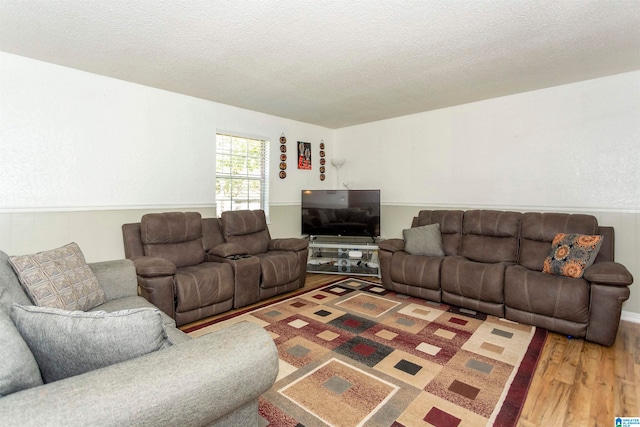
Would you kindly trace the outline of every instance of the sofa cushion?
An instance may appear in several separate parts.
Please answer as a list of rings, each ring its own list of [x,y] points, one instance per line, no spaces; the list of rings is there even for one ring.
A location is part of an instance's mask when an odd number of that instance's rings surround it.
[[[472,210],[464,213],[462,242],[460,254],[473,261],[490,263],[505,262],[513,262],[517,261],[519,224],[521,214],[516,212],[484,210]]]
[[[39,369],[35,359],[29,348],[14,325],[8,314],[4,310],[0,310],[0,361],[0,397],[22,390],[43,384]]]
[[[404,250],[411,255],[434,256],[443,256],[445,255],[442,244],[442,239],[440,231],[440,224],[436,223],[435,224],[427,225],[403,230],[403,235],[405,242]]]
[[[461,256],[453,256],[444,258],[441,271],[441,285],[443,292],[446,292],[474,300],[483,301],[498,304],[504,303],[504,273],[508,263],[483,263],[471,261]]]
[[[205,252],[203,243],[201,214],[195,212],[171,212],[165,213],[144,214],[140,224],[142,242],[145,256],[163,258],[170,260],[177,268],[199,264],[205,261]]]
[[[551,274],[560,275],[575,278],[579,278],[583,276],[584,270],[590,266],[595,260],[603,240],[603,236],[599,235],[565,234],[559,232],[555,237],[543,266],[543,272]]]
[[[176,309],[179,312],[185,312],[198,309],[229,300],[233,298],[234,292],[234,286],[233,269],[230,264],[213,262],[206,262],[199,265],[186,267],[179,269],[175,276],[175,292],[177,300]]]
[[[531,270],[540,272],[543,268],[543,264],[549,252],[549,247],[554,238],[557,233],[578,234],[584,234],[591,235],[600,234],[597,220],[594,216],[581,214],[545,213],[530,212],[522,214],[521,220],[521,227],[520,248],[518,260],[519,264]]]
[[[72,310],[86,310],[94,307],[106,301],[105,294],[92,270],[86,263],[82,252],[76,243],[71,243],[60,248],[41,252],[31,255],[14,256],[10,257],[10,262],[23,286],[34,304],[44,307],[51,307]]]
[[[443,248],[446,255],[459,255],[462,232],[462,225],[464,212],[460,210],[421,210],[418,215],[412,222],[412,227],[422,226],[436,223],[440,224],[440,230]]]
[[[584,278],[577,279],[547,274],[537,271],[532,271],[521,266],[516,265],[507,267],[505,275],[505,304],[509,307],[525,312],[532,313],[586,325],[589,320],[590,292],[589,284]]]
[[[268,251],[271,238],[268,228],[264,211],[260,210],[242,210],[238,211],[226,211],[221,213],[220,217],[224,236],[227,243],[235,243],[245,248],[248,254],[255,255],[264,253]]]
[[[11,318],[36,359],[45,383],[47,383],[101,368],[165,348],[171,345],[162,323],[162,317],[158,309],[141,308],[108,313],[101,311],[93,312],[71,311],[45,307],[24,306],[15,303],[11,310]]]
[[[27,305],[32,304],[19,281],[14,270],[9,261],[9,256],[0,250],[0,310],[4,310],[8,316],[12,304],[16,302]]]
[[[408,285],[421,288],[436,290],[440,290],[440,269],[443,257],[430,257],[410,255],[404,251],[394,252],[390,268],[391,280],[397,283]]]
[[[259,256],[261,272],[261,280],[260,287],[264,289],[268,288],[272,288],[288,284],[300,277],[300,264],[298,255],[294,252],[288,251],[279,251],[273,250]]]

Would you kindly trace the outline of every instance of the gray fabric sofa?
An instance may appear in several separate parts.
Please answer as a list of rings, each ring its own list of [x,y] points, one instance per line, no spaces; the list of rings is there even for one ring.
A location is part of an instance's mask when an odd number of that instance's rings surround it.
[[[278,370],[278,357],[276,348],[269,334],[257,325],[243,322],[222,330],[193,339],[176,328],[174,320],[163,314],[164,328],[173,345],[137,358],[60,380],[30,387],[0,396],[0,424],[20,426],[86,426],[90,425],[111,426],[135,425],[140,426],[258,426],[258,397],[274,383]],[[130,260],[118,260],[89,264],[105,293],[107,302],[92,309],[109,312],[140,307],[155,307],[137,294],[136,271]],[[10,332],[7,328],[15,327],[8,315],[13,303],[31,304],[8,261],[8,256],[0,250],[0,329],[0,335]],[[7,381],[0,369],[0,391]],[[0,355],[7,355],[7,343],[3,341]],[[20,361],[2,360],[2,364],[16,364]]]
[[[629,271],[621,264],[614,262],[614,228],[601,226],[593,215],[529,212],[525,213],[489,210],[422,210],[413,220],[410,231],[437,224],[441,238],[441,253],[437,255],[418,255],[407,252],[404,239],[389,239],[381,242],[379,252],[382,284],[386,289],[435,301],[440,301],[515,321],[541,327],[570,336],[609,346],[614,343],[619,324],[623,302],[628,299],[633,278]],[[569,277],[542,271],[557,233],[603,236],[600,248],[592,265],[587,265],[580,277]]]

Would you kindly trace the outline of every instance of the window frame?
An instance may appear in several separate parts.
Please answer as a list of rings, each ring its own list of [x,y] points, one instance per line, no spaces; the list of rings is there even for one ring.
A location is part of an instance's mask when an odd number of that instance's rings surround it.
[[[270,142],[268,138],[252,135],[248,135],[232,131],[216,130],[216,137],[215,188],[215,201],[217,216],[224,210],[255,209],[263,209],[268,219],[269,215],[269,152]],[[224,197],[220,197],[219,187],[220,181],[231,180],[229,193]],[[259,144],[259,156],[251,156],[250,151],[250,144]],[[245,190],[234,190],[232,181],[240,181]],[[256,192],[251,190],[252,185],[258,183],[260,187],[259,197],[253,197]],[[243,170],[234,169],[234,165],[244,164]],[[245,152],[241,155],[242,145],[246,146]],[[254,203],[259,198],[259,207]],[[228,163],[223,166],[224,157]],[[229,141],[221,141],[225,137]]]

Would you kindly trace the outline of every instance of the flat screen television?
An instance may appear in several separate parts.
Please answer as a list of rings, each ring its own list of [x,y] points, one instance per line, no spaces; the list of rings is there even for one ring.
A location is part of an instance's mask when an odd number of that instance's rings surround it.
[[[302,190],[302,234],[313,236],[352,236],[376,238],[380,236],[380,190]]]

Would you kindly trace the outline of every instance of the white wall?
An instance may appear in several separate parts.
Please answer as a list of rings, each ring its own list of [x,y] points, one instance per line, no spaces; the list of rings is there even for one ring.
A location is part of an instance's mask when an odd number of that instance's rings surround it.
[[[0,210],[9,211],[32,209],[85,209],[173,206],[213,206],[215,194],[215,135],[217,129],[268,138],[271,142],[271,199],[274,204],[299,203],[301,187],[328,188],[330,181],[320,182],[317,166],[320,140],[324,140],[328,154],[332,149],[333,130],[130,83],[0,52],[0,150],[3,160],[0,169]],[[296,169],[296,144],[298,140],[312,143],[314,170],[306,171]],[[278,179],[281,133],[286,134],[288,149],[288,177],[284,180]]]
[[[481,205],[593,209],[633,212],[640,211],[640,72],[634,72],[474,103],[341,129],[336,132],[337,151],[348,160],[341,172],[342,177],[357,187],[382,188],[384,201],[389,204],[449,204],[476,206]]]
[[[582,212],[596,215],[600,223],[616,227],[616,259],[628,267],[636,279],[640,281],[640,71],[623,74],[525,93],[336,130],[336,152],[347,159],[340,176],[355,188],[380,188],[383,205],[382,226],[383,237],[400,237],[402,228],[408,228],[412,214],[407,214],[407,207],[434,208],[486,208],[539,211]],[[640,321],[640,290],[637,283],[631,287],[632,296],[623,309],[636,313]]]

